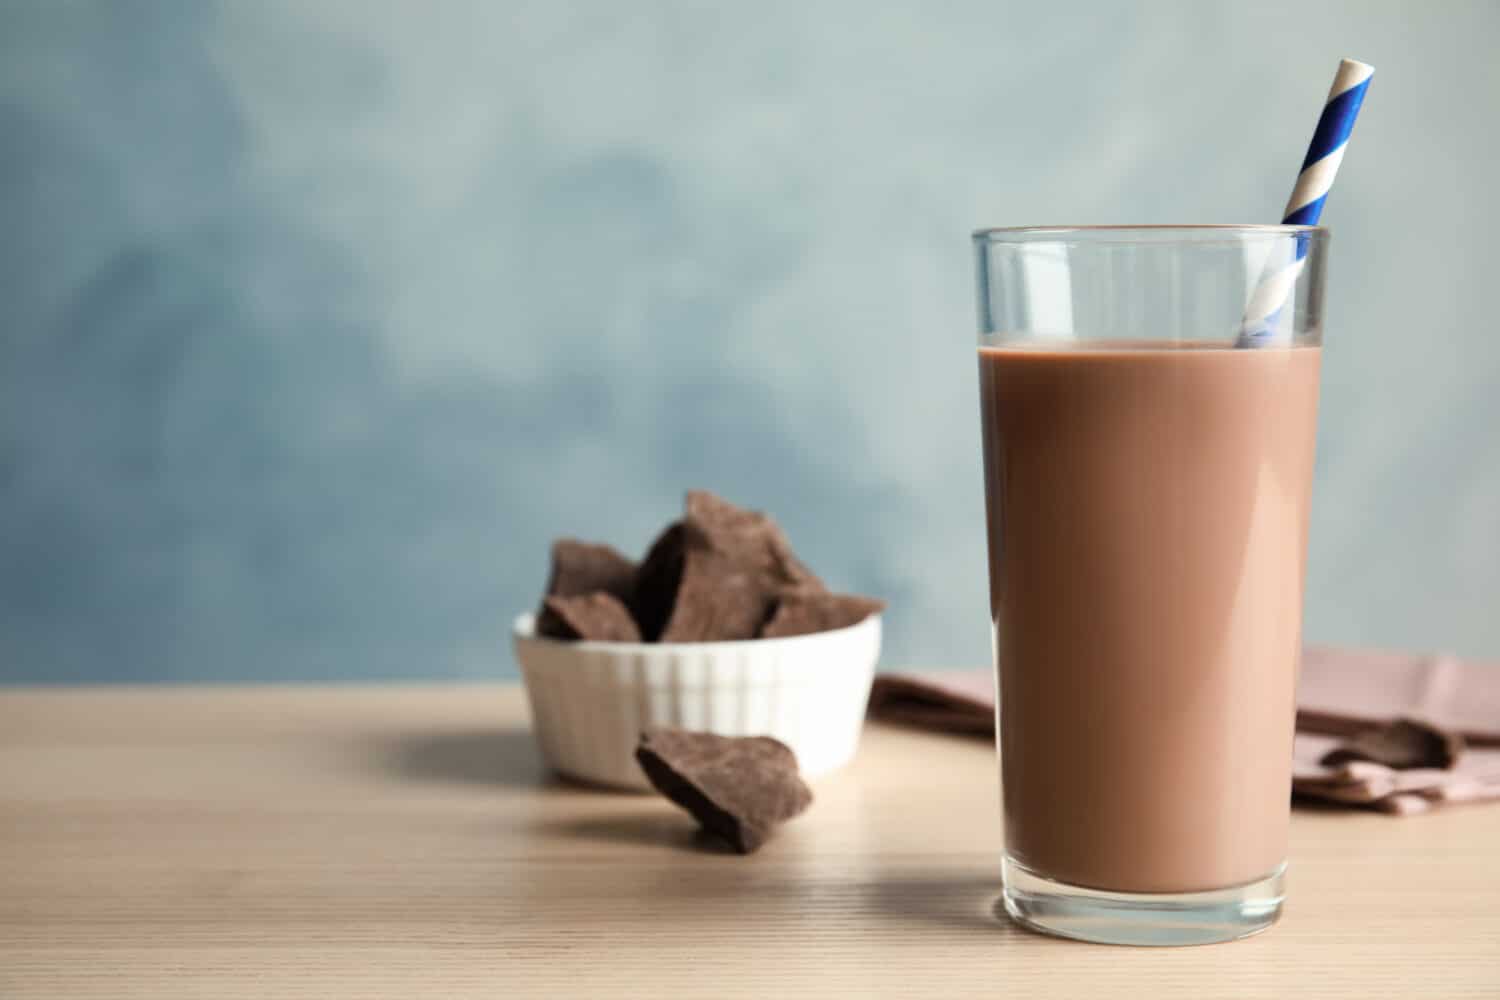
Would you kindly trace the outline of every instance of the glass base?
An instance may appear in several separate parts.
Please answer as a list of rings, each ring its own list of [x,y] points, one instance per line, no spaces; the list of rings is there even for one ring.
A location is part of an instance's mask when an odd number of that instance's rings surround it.
[[[1004,908],[1011,918],[1024,926],[1051,935],[1098,943],[1145,946],[1179,946],[1224,942],[1252,935],[1270,927],[1280,916],[1284,894],[1284,864],[1268,877],[1249,884],[1211,891],[1174,894],[1112,892],[1075,886],[1042,877],[1006,855],[1003,860]]]

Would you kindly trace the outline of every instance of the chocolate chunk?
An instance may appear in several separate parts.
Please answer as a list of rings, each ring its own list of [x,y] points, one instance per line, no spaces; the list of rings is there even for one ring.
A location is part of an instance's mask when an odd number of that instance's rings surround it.
[[[812,802],[812,793],[799,776],[795,755],[785,744],[768,737],[725,737],[713,734],[670,729],[655,729],[642,734],[635,757],[655,789],[694,816],[704,829],[728,841],[739,853],[748,854],[759,848],[779,824],[803,812]]]
[[[1320,763],[1331,766],[1356,761],[1371,761],[1395,769],[1430,768],[1450,769],[1454,766],[1463,751],[1464,741],[1458,733],[1445,731],[1422,721],[1402,718],[1383,726],[1362,732],[1324,755]]]
[[[659,641],[673,610],[684,569],[686,549],[685,529],[680,521],[672,524],[654,541],[637,572],[629,604],[632,613],[646,641]]]
[[[688,492],[685,517],[672,525],[655,541],[637,573],[630,607],[647,641],[678,642],[723,641],[754,638],[772,610],[777,593],[790,586],[820,591],[823,583],[795,557],[781,529],[766,515],[737,507],[706,491]]]
[[[611,594],[623,601],[629,598],[637,572],[635,563],[610,546],[583,542],[575,539],[560,539],[553,544],[551,552],[552,566],[544,596],[557,596],[570,597],[601,591]]]
[[[553,595],[544,599],[542,611],[537,620],[537,634],[563,639],[631,642],[640,642],[640,631],[625,605],[614,595],[600,591],[584,595],[567,596]]]
[[[553,543],[551,551],[551,568],[542,606],[535,617],[537,635],[568,639],[588,638],[639,641],[639,631],[621,602],[629,598],[636,575],[636,565],[610,546],[588,543],[573,539],[561,539]],[[612,598],[611,603],[600,602],[595,595]]]
[[[792,636],[833,630],[851,626],[884,609],[885,603],[877,599],[858,596],[799,590],[790,590],[782,593],[773,614],[760,631],[760,636],[767,638]]]
[[[721,553],[731,561],[762,578],[767,586],[777,588],[793,586],[822,591],[823,583],[795,556],[785,535],[777,524],[765,514],[740,508],[707,491],[694,490],[687,493],[685,525],[690,546],[700,546]]]
[[[764,514],[744,510],[703,490],[689,490],[687,497],[687,514],[658,537],[639,569],[631,608],[643,634],[656,642],[724,642],[735,639],[754,639],[774,606],[776,594],[791,586],[809,591],[823,591],[822,581],[796,559],[780,528]]]
[[[671,525],[656,539],[638,568],[612,548],[565,539],[554,546],[552,572],[546,596],[570,598],[602,592],[622,600],[645,642],[702,642],[752,639],[760,635],[780,602],[787,607],[768,636],[791,635],[851,625],[884,605],[856,598],[807,599],[806,606],[782,600],[782,594],[828,595],[823,583],[796,557],[783,531],[766,514],[740,508],[707,491],[693,490],[686,495],[684,517]],[[539,611],[539,631],[564,637],[590,629],[606,631],[617,639],[623,626],[617,608],[555,606]]]
[[[773,599],[760,578],[737,565],[718,552],[690,548],[685,554],[681,576],[670,615],[660,635],[661,642],[706,642],[750,639],[755,637],[770,613]]]

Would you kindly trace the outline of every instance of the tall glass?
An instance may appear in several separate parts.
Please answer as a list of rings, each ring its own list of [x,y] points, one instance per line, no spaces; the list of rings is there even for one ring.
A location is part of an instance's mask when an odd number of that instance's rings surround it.
[[[1181,944],[1232,940],[1274,923],[1282,906],[1308,513],[1314,458],[1326,230],[1292,225],[989,229],[976,233],[980,373],[992,617],[999,711],[998,730],[1005,823],[1004,902],[1013,919],[1048,933],[1108,943]],[[1236,347],[1247,305],[1268,273],[1295,275],[1262,347]]]

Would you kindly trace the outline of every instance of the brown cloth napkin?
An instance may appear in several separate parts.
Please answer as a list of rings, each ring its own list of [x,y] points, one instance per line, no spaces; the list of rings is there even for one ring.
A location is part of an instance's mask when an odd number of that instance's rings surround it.
[[[1298,796],[1408,815],[1455,803],[1500,799],[1500,664],[1485,664],[1448,657],[1311,647],[1305,648],[1299,682],[1297,728],[1293,758],[1293,791]],[[880,674],[869,697],[871,716],[941,731],[992,736],[994,729],[994,683],[989,669],[912,674]],[[1368,737],[1400,719],[1417,719],[1441,735],[1451,749],[1467,744],[1450,767],[1395,768],[1369,760],[1349,760],[1334,764],[1321,763],[1334,749],[1359,747],[1358,737]]]

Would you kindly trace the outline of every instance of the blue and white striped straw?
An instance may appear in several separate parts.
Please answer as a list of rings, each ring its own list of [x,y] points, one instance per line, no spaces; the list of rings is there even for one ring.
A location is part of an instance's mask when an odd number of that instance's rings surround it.
[[[1316,225],[1340,165],[1374,69],[1369,65],[1345,58],[1340,64],[1293,191],[1285,210],[1282,223],[1293,225]],[[1308,242],[1298,240],[1295,259],[1284,267],[1267,269],[1246,307],[1237,346],[1250,348],[1286,344],[1292,332],[1277,320],[1304,267]]]

